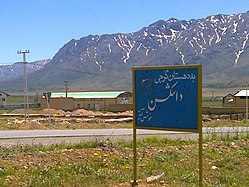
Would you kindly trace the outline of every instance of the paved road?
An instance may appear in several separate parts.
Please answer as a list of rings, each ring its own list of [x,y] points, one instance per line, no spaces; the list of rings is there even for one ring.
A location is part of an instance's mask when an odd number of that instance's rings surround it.
[[[131,140],[133,136],[133,129],[85,129],[83,130],[18,130],[4,131],[0,131],[0,145],[3,146],[15,145],[32,144],[44,144],[49,145],[47,144],[62,143],[62,142],[69,143],[76,143],[82,141],[87,141],[120,140],[124,140],[128,139]],[[137,137],[140,138],[150,135],[164,136],[173,138],[177,138],[194,139],[198,138],[198,133],[192,133],[169,131],[157,131],[138,129],[137,132]],[[203,134],[208,135],[214,133],[225,134],[229,133],[231,134],[235,134],[248,131],[249,129],[248,127],[237,127],[233,128],[229,127],[218,127],[216,128],[203,128]]]

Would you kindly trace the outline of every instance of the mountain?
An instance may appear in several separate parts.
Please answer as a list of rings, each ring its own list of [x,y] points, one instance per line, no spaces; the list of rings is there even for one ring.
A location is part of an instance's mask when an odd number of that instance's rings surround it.
[[[23,75],[23,63],[19,62],[18,62],[11,65],[0,65],[0,81],[4,81],[16,78],[24,76]],[[47,60],[41,60],[29,63],[26,64],[26,72],[29,73],[35,72],[43,68],[46,64],[50,62],[50,59],[45,59]]]
[[[180,20],[173,18],[166,20],[160,20],[136,32],[124,34],[122,33],[98,35],[90,35],[77,40],[73,39],[63,46],[55,55],[49,64],[35,73],[29,75],[29,89],[38,90],[64,90],[64,81],[69,81],[71,90],[123,89],[127,90],[131,90],[131,69],[135,66],[179,65],[196,64],[202,64],[203,68],[203,87],[233,87],[240,86],[249,80],[248,72],[249,70],[249,52],[248,48],[249,44],[249,10],[248,12],[230,15],[213,15],[202,19]],[[12,84],[9,82],[1,83],[0,86],[10,90],[22,88],[21,80],[16,80]]]

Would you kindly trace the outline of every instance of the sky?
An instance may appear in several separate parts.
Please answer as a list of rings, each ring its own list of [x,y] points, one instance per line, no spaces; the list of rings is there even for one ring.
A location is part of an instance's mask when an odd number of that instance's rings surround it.
[[[167,20],[173,17],[180,20],[186,20],[204,18],[211,15],[222,14],[230,14],[241,13],[249,11],[249,0],[0,0],[1,3],[0,8],[0,64],[11,64],[22,61],[22,56],[16,52],[19,50],[31,50],[26,58],[28,62],[32,62],[38,60],[53,58],[60,48],[72,39],[79,39],[90,34],[96,34],[100,35],[104,34],[125,33],[135,32],[159,20]]]

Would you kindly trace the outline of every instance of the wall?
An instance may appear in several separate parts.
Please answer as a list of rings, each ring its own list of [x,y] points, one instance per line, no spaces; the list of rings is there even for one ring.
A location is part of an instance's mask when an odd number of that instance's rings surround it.
[[[62,98],[51,98],[50,103],[50,108],[53,109],[60,109],[66,111],[70,111],[74,110],[74,102],[73,98],[70,97],[66,98],[60,97]],[[42,98],[41,101],[41,107],[42,109],[47,108],[47,103],[46,99]]]
[[[235,105],[235,101],[231,101],[233,102],[227,102],[223,103],[223,107],[237,107]]]
[[[109,111],[114,112],[122,112],[130,110],[133,110],[133,104],[111,104],[109,110]]]
[[[106,98],[108,99],[74,99],[74,108],[75,110],[81,108],[89,110],[109,110],[110,106],[110,104],[115,104],[117,102],[116,99],[110,98]]]
[[[117,100],[117,104],[132,104],[133,102],[132,97],[118,97]]]
[[[235,103],[235,107],[246,107],[246,97],[240,98],[242,97],[234,97]],[[249,96],[248,98],[248,103],[249,101]]]
[[[60,97],[62,98],[51,98],[50,107],[51,108],[55,109],[70,110],[84,109],[91,110],[118,110],[123,111],[133,109],[130,107],[123,109],[121,108],[123,107],[132,103],[132,97],[128,97],[128,104],[123,104],[123,97],[113,98],[86,99],[80,98],[72,99],[74,98],[66,98]],[[47,108],[47,103],[45,99],[43,97],[41,100],[41,108]],[[119,106],[115,106],[119,108],[113,109],[113,105],[114,105],[117,104],[124,105],[120,108]]]
[[[220,108],[206,107],[202,107],[202,114],[230,114],[245,113],[246,111],[246,109],[245,108],[237,107],[229,107],[231,108],[227,107],[223,108],[222,107]]]

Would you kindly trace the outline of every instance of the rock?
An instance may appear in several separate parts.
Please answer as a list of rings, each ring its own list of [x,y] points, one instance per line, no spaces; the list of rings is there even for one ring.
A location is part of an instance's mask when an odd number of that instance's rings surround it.
[[[151,176],[146,178],[146,182],[149,183],[151,183],[161,178],[165,173],[163,172],[162,174],[155,176]]]
[[[218,169],[218,167],[216,166],[212,166],[211,169],[214,170]]]

